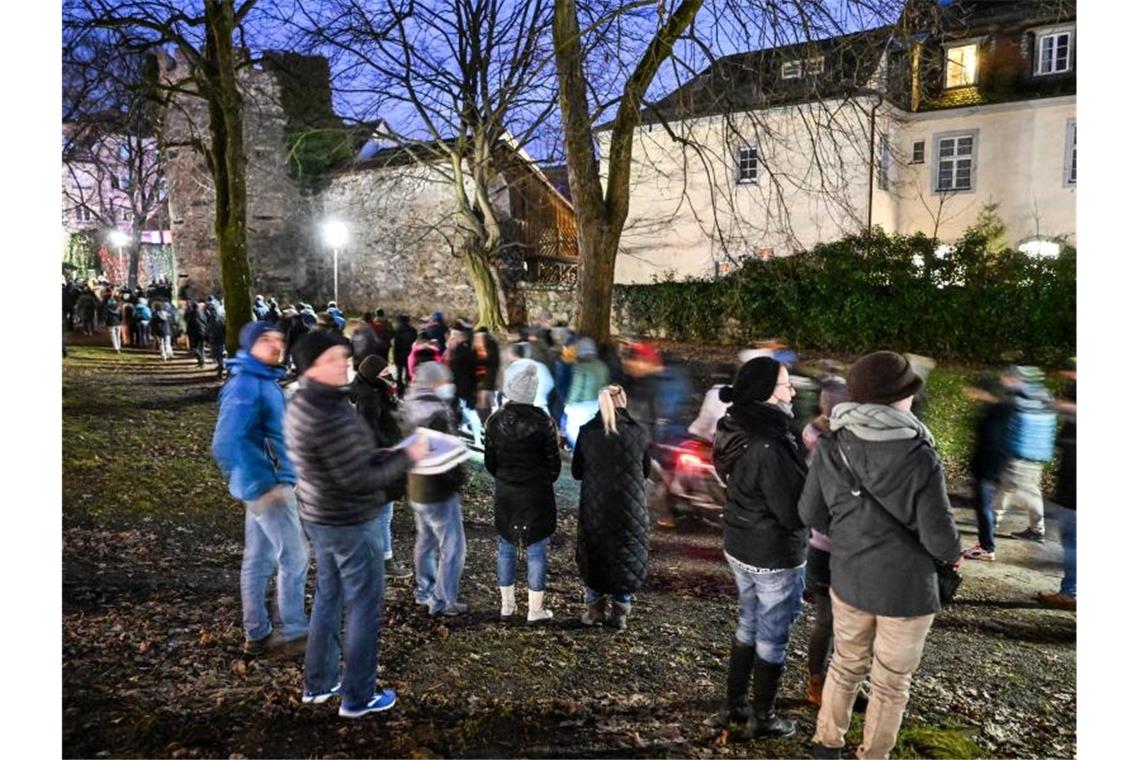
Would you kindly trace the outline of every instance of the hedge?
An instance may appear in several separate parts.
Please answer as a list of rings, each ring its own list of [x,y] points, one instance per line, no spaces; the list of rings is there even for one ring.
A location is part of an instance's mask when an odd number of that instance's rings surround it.
[[[614,305],[623,330],[670,339],[734,345],[776,337],[798,350],[818,350],[855,354],[886,347],[943,358],[987,362],[1015,361],[1053,365],[1076,353],[1076,250],[1066,244],[1057,258],[1033,257],[1013,250],[987,251],[988,238],[979,230],[968,231],[945,255],[936,255],[937,241],[923,235],[889,235],[878,229],[817,246],[811,251],[769,260],[750,259],[734,273],[716,280],[668,279],[651,284],[617,286]]]

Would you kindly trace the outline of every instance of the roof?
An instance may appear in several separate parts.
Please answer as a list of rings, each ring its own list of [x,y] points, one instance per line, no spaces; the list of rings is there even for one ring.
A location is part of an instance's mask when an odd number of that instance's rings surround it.
[[[729,55],[716,60],[696,77],[641,111],[643,123],[710,116],[828,98],[850,96],[864,91],[870,78],[874,74],[893,31],[893,26],[885,26],[830,38]],[[782,64],[797,60],[803,62],[802,77],[785,79],[781,75]],[[809,74],[806,68],[806,60],[820,56],[824,57],[822,74]],[[598,128],[603,130],[612,126],[610,122]]]
[[[940,4],[939,14],[944,32],[951,33],[957,30],[979,31],[988,27],[1008,27],[1019,23],[1040,24],[1073,20],[1076,16],[1076,0],[957,0],[953,2]]]

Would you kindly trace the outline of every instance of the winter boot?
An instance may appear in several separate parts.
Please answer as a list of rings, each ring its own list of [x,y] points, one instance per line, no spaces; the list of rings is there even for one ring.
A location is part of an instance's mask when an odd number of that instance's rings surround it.
[[[632,607],[631,603],[620,603],[616,599],[612,601],[609,624],[618,631],[624,631],[627,627],[627,619]]]
[[[499,589],[501,597],[501,618],[508,618],[514,615],[517,610],[515,594],[515,587],[513,586],[500,586]]]
[[[749,733],[752,738],[773,737],[788,737],[794,735],[796,728],[795,722],[778,716],[775,711],[776,698],[780,680],[786,665],[770,663],[757,657],[753,667],[753,682],[752,687],[753,705],[753,716],[749,724]]]
[[[812,757],[827,760],[840,760],[842,757],[842,748],[831,748],[821,744],[815,743],[811,744]]]
[[[740,643],[734,636],[728,666],[726,701],[719,714],[721,726],[746,723],[753,717],[748,700],[748,688],[756,653],[753,645]]]
[[[601,625],[604,621],[606,616],[606,597],[602,596],[597,601],[587,604],[587,611],[580,617],[581,621],[584,625],[591,626]]]
[[[528,589],[528,605],[529,607],[527,619],[527,623],[540,623],[548,621],[553,617],[553,612],[543,607],[544,591],[534,591]]]
[[[807,688],[807,701],[817,708],[821,707],[822,703],[822,696],[826,675],[825,673],[809,673]]]

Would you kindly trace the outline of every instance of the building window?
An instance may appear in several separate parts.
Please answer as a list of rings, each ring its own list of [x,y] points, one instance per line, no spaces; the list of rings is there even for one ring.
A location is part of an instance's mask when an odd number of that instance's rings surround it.
[[[759,162],[758,149],[753,147],[743,147],[738,149],[738,155],[737,160],[738,164],[737,179],[737,184],[754,183],[757,181],[759,174]]]
[[[88,222],[92,220],[93,216],[91,209],[84,205],[75,207],[75,212],[76,220],[80,222]]]
[[[824,56],[818,56],[807,59],[806,71],[808,75],[818,75],[824,72]]]
[[[946,48],[946,75],[945,88],[951,88],[976,85],[977,77],[977,62],[978,46],[976,43]]]
[[[784,79],[802,78],[802,60],[797,59],[795,60],[786,62],[782,64],[781,71],[781,78]]]
[[[1035,62],[1035,75],[1046,75],[1064,73],[1071,70],[1072,53],[1072,40],[1073,34],[1071,30],[1040,34],[1037,38]]]
[[[911,164],[922,164],[925,160],[925,140],[921,141],[915,141],[912,146],[912,151]]]
[[[1077,142],[1076,123],[1075,119],[1068,119],[1066,126],[1066,143],[1064,184],[1067,186],[1075,186],[1077,179]]]
[[[975,182],[977,139],[977,130],[970,132],[941,135],[936,137],[937,159],[934,174],[934,192],[952,192],[971,191],[975,189]]]
[[[880,135],[879,142],[878,177],[878,188],[885,191],[890,189],[889,179],[890,163],[890,145],[887,135]]]

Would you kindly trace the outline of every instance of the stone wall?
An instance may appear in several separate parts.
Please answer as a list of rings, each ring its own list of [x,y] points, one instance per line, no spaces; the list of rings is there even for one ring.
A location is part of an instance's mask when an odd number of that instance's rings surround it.
[[[563,321],[572,325],[576,316],[576,291],[575,287],[556,286],[523,285],[518,289],[525,303],[526,321],[530,324],[553,324]]]

